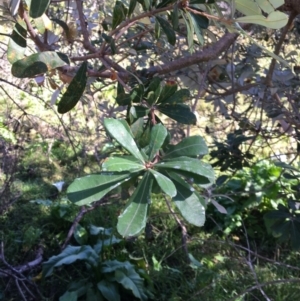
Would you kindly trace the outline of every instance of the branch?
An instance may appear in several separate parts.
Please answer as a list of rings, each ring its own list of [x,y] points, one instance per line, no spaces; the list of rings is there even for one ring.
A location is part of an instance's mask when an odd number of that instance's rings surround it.
[[[146,70],[146,75],[151,77],[155,74],[161,75],[176,71],[202,62],[206,62],[214,59],[218,57],[223,51],[227,50],[240,34],[236,33],[226,33],[225,35],[212,45],[206,47],[201,51],[195,53],[195,54],[175,60],[169,63],[159,66],[151,67]]]

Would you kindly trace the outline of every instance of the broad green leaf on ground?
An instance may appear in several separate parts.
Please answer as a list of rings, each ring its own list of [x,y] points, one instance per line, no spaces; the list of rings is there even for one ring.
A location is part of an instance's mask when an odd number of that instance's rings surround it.
[[[102,295],[104,296],[105,300],[112,301],[117,301],[121,300],[120,297],[117,284],[112,282],[105,279],[102,279],[97,285],[98,288]]]
[[[163,192],[171,197],[174,197],[176,194],[177,193],[176,188],[173,182],[169,178],[158,172],[152,169],[149,169],[150,173],[151,172],[155,179],[157,183]]]
[[[157,110],[180,123],[185,124],[196,124],[197,119],[196,118],[195,114],[191,112],[190,108],[187,105],[183,104],[179,104],[171,105],[168,104],[164,105],[159,105],[157,106]]]
[[[109,133],[119,144],[136,158],[140,160],[140,161],[144,163],[144,159],[135,142],[133,138],[129,133],[122,122],[116,119],[109,118],[105,118],[107,119],[104,119],[104,125],[106,129]]]
[[[146,172],[133,193],[129,200],[129,204],[122,213],[119,217],[117,227],[118,233],[124,237],[128,237],[137,235],[145,228],[148,208],[150,200],[150,193],[151,191],[153,178],[149,172]]]
[[[121,171],[132,170],[136,171],[145,169],[145,166],[138,161],[135,157],[125,156],[123,157],[111,157],[105,160],[103,164],[102,165],[102,170],[105,171],[115,171],[119,172]]]
[[[169,23],[168,21],[161,17],[157,16],[156,17],[156,18],[165,34],[166,34],[167,39],[170,44],[174,46],[176,42],[176,35],[173,29]]]
[[[46,72],[56,68],[61,67],[65,65],[70,63],[67,56],[62,53],[51,51],[44,51],[46,52],[36,53],[24,58],[13,63],[11,71],[13,76],[20,78],[33,77],[40,74],[46,73]]]
[[[257,3],[252,0],[235,0],[236,9],[242,13],[247,16],[256,15],[261,15],[261,10],[257,4]]]
[[[67,195],[71,202],[72,202],[79,206],[86,205],[99,200],[109,192],[131,178],[135,174],[130,172],[116,173],[111,172],[107,173],[104,172],[100,174],[90,175],[80,178],[75,179],[73,183],[68,187],[67,191]]]
[[[113,10],[112,27],[114,29],[123,21],[126,19],[127,11],[127,9],[121,1],[116,1],[116,3]]]
[[[177,191],[177,193],[173,200],[184,218],[190,223],[194,225],[200,227],[204,225],[205,219],[205,209],[203,205],[204,201],[203,197],[196,194],[194,188],[188,184],[176,174],[173,172],[168,172],[167,175],[169,175],[172,179]],[[202,204],[199,199],[199,198],[202,198]]]
[[[83,246],[72,246],[68,245],[60,254],[56,256],[52,256],[49,260],[44,263],[43,264],[43,276],[46,277],[50,276],[52,273],[54,268],[57,267],[61,266],[65,264],[71,264],[75,262],[77,260],[84,260],[91,264],[92,265],[97,265],[99,256],[96,253],[91,246],[87,245]]]
[[[148,299],[146,295],[145,295],[143,291],[144,289],[144,281],[134,269],[135,268],[130,268],[132,269],[122,270],[118,270],[115,272],[114,279],[119,283],[126,289],[132,292],[133,295],[137,298],[141,300],[146,300]]]
[[[16,23],[16,24],[10,37],[8,44],[7,53],[7,57],[8,61],[12,64],[19,60],[23,59],[26,50],[27,44],[26,37],[27,33],[26,26],[25,22]]]
[[[155,168],[160,169],[158,170],[167,169],[171,169],[176,170],[179,172],[183,171],[184,172],[188,172],[188,173],[192,178],[194,173],[194,175],[203,177],[203,180],[205,180],[207,184],[213,182],[214,182],[215,177],[214,172],[211,166],[211,165],[208,164],[201,161],[200,160],[182,156],[183,157],[179,157],[161,162],[157,164],[155,164]]]
[[[164,156],[164,158],[173,158],[183,156],[191,157],[195,157],[199,155],[204,155],[208,154],[208,149],[206,144],[204,140],[201,136],[192,136],[182,139],[178,144],[174,145],[169,145],[166,152]]]
[[[162,104],[173,105],[177,104],[181,104],[187,101],[190,97],[190,91],[187,89],[181,89],[174,93],[169,97],[164,99],[164,101],[160,103]],[[177,87],[177,86],[178,85],[174,86]]]
[[[30,8],[29,13],[30,17],[35,18],[41,17],[44,14],[48,7],[50,2],[50,0],[31,0]]]
[[[270,13],[267,18],[261,15],[256,15],[241,17],[236,19],[235,21],[241,23],[246,23],[257,24],[273,29],[279,29],[283,27],[287,24],[288,20],[288,15],[282,12],[278,11],[273,11],[275,12]]]
[[[87,81],[87,61],[83,62],[76,74],[69,85],[66,92],[65,92],[60,101],[58,104],[58,112],[62,114],[66,113],[73,109],[76,105],[80,99],[85,89]]]
[[[167,129],[161,124],[157,124],[151,129],[151,133],[149,147],[149,161],[152,161],[155,156],[158,152],[162,146],[166,138],[167,134]]]

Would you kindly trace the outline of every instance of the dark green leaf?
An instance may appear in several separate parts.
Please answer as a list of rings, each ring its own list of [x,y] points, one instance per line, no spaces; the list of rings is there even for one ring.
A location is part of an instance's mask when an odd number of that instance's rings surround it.
[[[191,12],[190,14],[194,24],[195,28],[197,27],[201,30],[202,29],[207,29],[209,24],[209,21],[207,17],[201,15],[195,14]]]
[[[165,105],[172,105],[182,103],[186,101],[190,98],[190,91],[187,89],[183,89],[179,90],[171,96],[163,101],[162,104]]]
[[[191,18],[186,19],[186,16],[182,11],[181,14],[183,18],[186,25],[187,35],[187,39],[189,51],[192,52],[194,51],[194,33],[193,26],[190,21]]]
[[[118,291],[118,287],[117,284],[107,280],[103,279],[97,285],[98,288],[101,293],[105,298],[105,300],[112,301],[120,301],[120,295]]]
[[[111,52],[113,55],[116,54],[117,50],[114,39],[110,36],[109,36],[104,33],[102,33],[102,36],[107,43],[110,44],[111,50]]]
[[[46,73],[46,72],[56,68],[61,67],[69,63],[68,57],[62,53],[57,53],[53,51],[44,51],[46,52],[36,53],[24,58],[13,63],[11,71],[13,76],[20,78],[33,77],[40,74]]]
[[[165,7],[172,3],[176,2],[176,0],[164,0],[160,2],[156,7],[156,8],[160,8]]]
[[[174,184],[169,178],[158,172],[152,169],[149,169],[149,170],[153,175],[157,183],[163,192],[171,197],[174,197],[176,194],[177,193],[176,188]]]
[[[111,157],[105,160],[103,164],[102,165],[102,170],[105,171],[118,171],[116,172],[125,171],[136,171],[145,169],[144,165],[139,162],[135,157],[125,156],[123,157]]]
[[[150,194],[152,186],[152,181],[153,181],[152,177],[149,172],[146,172],[135,190],[129,200],[130,203],[119,217],[117,227],[119,234],[124,237],[128,237],[138,235],[145,227],[146,223],[148,206],[150,201]]]
[[[104,125],[106,129],[109,133],[119,144],[136,158],[140,160],[140,161],[144,163],[144,159],[137,146],[132,136],[132,135],[129,134],[128,130],[121,121],[114,119],[110,118],[106,118],[105,120],[104,118]]]
[[[87,243],[88,235],[86,229],[79,224],[77,224],[77,225],[74,232],[74,237],[76,241],[79,245],[83,245]]]
[[[179,26],[179,16],[178,5],[177,2],[174,6],[173,12],[171,16],[172,18],[172,23],[174,30],[178,30]]]
[[[205,155],[208,153],[208,149],[206,144],[204,140],[201,136],[191,136],[183,139],[182,140],[182,141],[175,145],[171,145],[167,147],[166,154],[165,152],[164,158],[173,158],[181,156],[195,157],[199,155]]]
[[[161,92],[158,100],[157,103],[163,103],[173,95],[177,90],[177,84],[175,83],[169,83],[167,82],[163,87],[163,88]]]
[[[161,87],[161,82],[162,80],[158,77],[154,77],[151,81],[147,89],[147,101],[149,105],[150,105],[154,104],[157,100],[161,92],[162,86]]]
[[[300,223],[299,223],[296,221],[291,221],[291,236],[292,248],[295,250],[299,250],[300,248]]]
[[[59,19],[55,18],[51,19],[51,20],[60,25],[63,29],[67,38],[68,37],[70,36],[70,31],[68,26],[67,23]]]
[[[123,85],[118,82],[117,87],[117,94],[116,101],[119,106],[126,106],[130,104],[131,102],[130,95],[125,93],[125,89],[124,89]]]
[[[140,103],[142,101],[144,93],[144,85],[140,84],[136,86],[130,91],[130,97],[132,102],[135,103]]]
[[[99,200],[109,192],[128,180],[136,174],[128,172],[118,173],[107,173],[103,172],[100,174],[91,175],[84,177],[75,179],[73,183],[68,187],[67,191],[67,195],[71,202],[72,202],[79,206],[89,204]]]
[[[158,152],[162,146],[164,142],[167,135],[167,129],[161,124],[157,124],[151,129],[151,133],[149,147],[149,161],[152,161],[154,157]]]
[[[180,123],[185,124],[196,124],[197,118],[196,120],[196,116],[192,113],[190,109],[187,105],[183,104],[178,104],[174,105],[159,105],[157,106],[157,110]]]
[[[16,23],[16,24],[12,33],[9,40],[7,51],[7,57],[8,61],[12,64],[19,60],[23,59],[26,50],[27,44],[26,38],[27,32],[25,22],[24,24]]]
[[[69,85],[66,92],[65,92],[60,101],[58,104],[58,112],[62,114],[66,113],[73,109],[76,105],[80,99],[85,89],[87,80],[87,62],[83,62],[76,74]]]
[[[162,28],[167,37],[168,42],[172,45],[174,46],[176,42],[176,35],[173,29],[169,23],[168,21],[161,17],[157,16],[156,17],[156,18]]]
[[[205,201],[202,197],[196,194],[194,188],[181,179],[176,173],[172,172],[166,172],[172,179],[177,191],[177,193],[173,200],[184,218],[190,223],[194,225],[200,227],[204,225],[205,219],[205,207],[201,204],[206,202]],[[201,202],[199,198],[202,198]]]
[[[113,29],[115,29],[120,23],[126,19],[127,11],[127,9],[121,1],[116,1],[116,3],[113,11],[112,28]]]
[[[130,17],[132,13],[133,13],[137,3],[137,0],[130,0],[128,12],[128,17]]]
[[[48,7],[50,2],[50,0],[31,0],[30,8],[29,13],[30,17],[35,18],[41,17],[44,14]]]
[[[170,169],[176,170],[180,173],[181,171],[186,172],[188,172],[191,176],[191,178],[194,173],[196,176],[200,176],[207,180],[208,181],[205,182],[210,183],[214,182],[215,178],[214,172],[212,168],[209,164],[203,162],[197,159],[193,159],[188,157],[178,157],[173,159],[160,162],[160,163],[155,164],[155,168],[158,168],[159,170]]]
[[[65,264],[71,264],[75,262],[77,260],[83,260],[88,262],[93,265],[97,265],[99,257],[92,248],[92,247],[87,245],[83,246],[72,246],[68,245],[60,254],[56,256],[52,256],[47,262],[43,263],[43,276],[46,277],[50,276],[52,273],[54,268],[57,267],[61,266]]]

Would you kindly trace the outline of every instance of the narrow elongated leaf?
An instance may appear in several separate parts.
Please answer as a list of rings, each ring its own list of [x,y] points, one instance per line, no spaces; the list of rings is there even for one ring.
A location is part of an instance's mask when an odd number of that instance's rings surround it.
[[[171,3],[173,3],[176,1],[174,0],[162,0],[156,7],[156,8],[160,8],[165,7]]]
[[[39,53],[33,54],[27,57],[17,61],[13,63],[11,71],[13,76],[20,78],[33,77],[40,74],[46,73],[46,72],[56,68],[61,67],[65,65],[70,63],[67,56],[65,54],[52,51],[46,51]]]
[[[193,159],[188,157],[178,157],[170,160],[162,161],[161,163],[155,164],[155,168],[164,169],[170,169],[177,170],[178,172],[182,171],[184,172],[188,172],[191,176],[194,174],[200,176],[201,176],[209,183],[213,182],[215,178],[213,169],[212,169],[211,165],[208,164],[201,161],[197,159]]]
[[[195,4],[211,4],[215,3],[215,0],[192,0],[188,3],[190,3],[190,5]]]
[[[166,35],[167,39],[170,44],[174,46],[176,42],[176,35],[173,29],[169,23],[168,21],[161,17],[157,16],[156,17],[156,18],[162,28],[162,29]]]
[[[174,197],[176,194],[177,193],[176,188],[174,184],[169,178],[158,172],[152,169],[148,170],[152,173],[157,183],[163,192],[170,196],[170,197]]]
[[[236,9],[241,12],[245,15],[248,16],[255,15],[259,15],[261,14],[261,10],[257,4],[257,3],[251,0],[237,0],[235,1],[236,7]]]
[[[58,104],[58,112],[62,114],[69,112],[70,110],[74,108],[80,99],[85,89],[87,80],[87,62],[83,62],[81,66],[72,80],[63,96]]]
[[[115,29],[120,23],[126,19],[127,11],[127,9],[121,1],[116,1],[116,3],[113,11],[112,28]]]
[[[67,191],[67,195],[71,202],[72,202],[79,206],[86,205],[99,200],[109,192],[128,180],[136,174],[128,172],[118,173],[108,173],[104,172],[100,174],[91,175],[84,177],[75,179],[73,183],[68,187]]]
[[[158,105],[157,108],[160,112],[175,120],[180,123],[185,124],[196,124],[197,119],[196,118],[195,114],[191,112],[190,108],[187,105],[183,104],[170,105],[166,104],[167,105]]]
[[[117,227],[118,233],[124,237],[134,236],[139,234],[144,228],[146,224],[147,212],[150,200],[150,194],[152,186],[152,181],[153,181],[152,177],[148,171],[144,175],[131,197],[130,196],[129,204],[124,211],[119,217]]]
[[[84,260],[88,262],[93,265],[97,265],[99,257],[97,253],[93,250],[91,246],[87,245],[83,246],[72,246],[68,245],[60,254],[56,256],[51,257],[48,261],[43,264],[43,276],[46,277],[50,276],[52,273],[54,268],[57,267],[61,266],[65,264],[71,264],[77,260]]]
[[[209,22],[208,18],[207,17],[191,13],[190,14],[190,19],[191,19],[190,23],[192,23],[194,27],[194,31],[197,37],[199,43],[202,45],[204,44],[204,40],[202,32],[202,29],[207,29]]]
[[[55,18],[51,19],[51,20],[61,26],[64,31],[64,32],[67,38],[68,37],[70,36],[70,31],[69,27],[66,22],[63,21],[59,19]]]
[[[181,89],[176,92],[171,96],[163,101],[162,104],[173,104],[171,105],[177,104],[181,104],[189,99],[191,95],[190,96],[190,91],[187,89]]]
[[[105,161],[102,165],[102,170],[105,171],[118,171],[116,172],[131,170],[137,171],[138,170],[142,170],[145,168],[143,164],[141,164],[135,157],[131,157],[128,156],[124,157],[111,157],[105,160]]]
[[[172,23],[174,30],[178,30],[179,24],[179,18],[178,5],[177,2],[174,6],[172,17]]]
[[[167,129],[161,124],[157,124],[152,128],[151,133],[149,147],[149,161],[152,161],[154,157],[158,152],[162,146],[164,142],[167,135]]]
[[[48,7],[50,2],[50,0],[31,0],[30,8],[29,13],[30,17],[35,18],[41,17],[44,14]]]
[[[205,202],[203,198],[195,193],[193,187],[188,184],[177,175],[173,172],[169,172],[171,173],[167,173],[172,179],[177,191],[177,193],[173,200],[184,218],[190,223],[194,225],[200,227],[204,225],[205,219],[205,209],[202,203]],[[202,202],[200,202],[199,198],[202,198]]]
[[[273,29],[279,29],[283,27],[287,24],[288,20],[288,15],[279,11],[273,11],[273,12],[269,14],[267,18],[261,15],[255,15],[242,17],[238,18],[235,20],[236,22],[257,24]]]
[[[106,118],[105,120],[104,118],[104,125],[106,129],[109,133],[119,144],[136,158],[140,160],[140,161],[144,163],[144,159],[135,142],[133,138],[128,132],[128,131],[125,127],[121,121],[114,119],[110,118]]]
[[[133,13],[137,3],[137,0],[130,0],[128,12],[128,17],[130,17],[132,13]]]
[[[208,149],[206,144],[204,140],[201,136],[191,136],[183,139],[177,144],[175,145],[171,145],[168,147],[165,155],[164,158],[173,158],[181,156],[195,157],[199,155],[204,155],[208,154]]]
[[[16,23],[16,24],[9,40],[7,51],[7,57],[8,61],[12,64],[19,60],[23,59],[26,50],[27,44],[26,37],[27,33],[26,26],[24,22],[20,23]]]

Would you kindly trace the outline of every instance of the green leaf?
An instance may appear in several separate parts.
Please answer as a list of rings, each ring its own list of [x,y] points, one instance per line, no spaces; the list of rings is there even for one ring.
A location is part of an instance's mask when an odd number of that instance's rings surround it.
[[[140,160],[140,161],[144,163],[144,159],[137,146],[133,138],[128,132],[128,131],[125,127],[122,122],[116,119],[109,118],[105,118],[107,119],[104,119],[104,125],[106,129],[109,133],[119,144],[136,158]]]
[[[66,36],[67,37],[71,36],[70,35],[70,30],[66,22],[63,21],[59,19],[55,18],[52,18],[54,19],[50,19],[54,22],[60,25],[63,29]]]
[[[76,291],[68,291],[64,293],[64,295],[59,298],[59,301],[77,301],[78,299],[78,295]]]
[[[145,173],[145,174],[130,198],[129,204],[123,212],[118,219],[117,229],[120,235],[124,237],[128,237],[137,235],[144,229],[146,224],[147,212],[150,200],[150,195],[152,184],[152,177],[149,172]]]
[[[173,172],[169,172],[171,173],[167,173],[172,179],[177,191],[177,193],[173,200],[184,218],[190,223],[196,226],[201,227],[205,222],[205,209],[202,203],[205,203],[204,199],[196,194],[194,188],[188,184],[176,174]],[[202,198],[202,202],[200,202],[199,198]]]
[[[75,179],[73,183],[68,187],[67,191],[67,195],[71,202],[72,202],[79,206],[86,205],[99,200],[109,192],[128,180],[135,174],[129,172],[117,173],[108,173],[102,172],[101,174],[89,175],[85,177]]]
[[[167,129],[161,124],[157,124],[151,129],[151,133],[149,147],[149,161],[152,161],[155,156],[158,152],[162,146],[167,136]]]
[[[206,144],[204,140],[201,136],[192,136],[182,139],[178,144],[174,145],[169,145],[164,156],[164,160],[166,158],[173,158],[183,156],[191,157],[195,157],[199,155],[204,155],[208,154],[208,149]]]
[[[50,1],[51,0],[31,0],[30,8],[29,13],[30,17],[35,18],[41,17],[46,11],[49,5]]]
[[[77,224],[77,225],[74,232],[74,237],[78,244],[83,245],[87,243],[88,235],[88,234],[85,228],[83,227],[79,224]]]
[[[27,44],[26,36],[27,34],[26,25],[22,20],[22,23],[16,23],[16,24],[12,33],[9,40],[7,51],[7,57],[8,61],[12,64],[19,60],[23,59],[26,50]]]
[[[175,2],[175,0],[164,0],[160,2],[156,7],[156,8],[160,8],[168,6],[170,4]]]
[[[173,29],[169,23],[168,21],[161,17],[157,16],[156,17],[156,18],[162,28],[167,37],[168,42],[172,45],[174,46],[176,42],[176,35]]]
[[[130,91],[130,98],[133,103],[139,103],[143,100],[144,92],[144,85],[140,84],[136,86]]]
[[[137,0],[130,0],[128,12],[128,16],[129,18],[134,11],[137,3]]]
[[[274,8],[268,0],[255,0],[258,5],[265,13],[269,14],[273,12],[274,10]]]
[[[13,63],[11,71],[13,76],[20,78],[33,77],[40,74],[46,73],[46,72],[56,68],[61,67],[65,65],[70,63],[67,56],[62,53],[51,51],[44,51],[46,52],[36,53],[24,58]]]
[[[43,264],[43,276],[46,277],[50,276],[52,273],[54,268],[57,267],[67,264],[71,264],[75,262],[77,260],[83,260],[94,266],[96,266],[98,262],[99,258],[99,257],[92,248],[92,247],[88,245],[82,246],[76,246],[76,247],[68,245],[60,254],[56,256],[52,256],[49,260],[44,263]]]
[[[189,21],[191,21],[191,18],[186,19],[186,16],[189,17],[189,14],[185,15],[182,11],[181,14],[184,20],[186,26],[187,32],[187,36],[188,48],[191,53],[194,51],[194,29],[193,24]]]
[[[114,283],[113,283],[110,281],[103,279],[97,285],[98,288],[101,293],[105,298],[106,300],[111,301],[117,301],[121,300],[120,298],[120,294],[119,294],[117,285]]]
[[[273,12],[269,14],[267,18],[261,15],[255,15],[242,17],[238,18],[235,20],[236,22],[245,23],[257,24],[273,29],[279,29],[283,27],[287,24],[288,20],[288,15],[279,11],[273,11]]]
[[[162,79],[158,77],[154,77],[149,84],[149,85],[147,89],[147,101],[150,106],[156,102],[161,92],[162,87],[161,84]]]
[[[138,161],[135,157],[123,156],[125,157],[111,157],[105,160],[103,164],[102,165],[102,170],[105,171],[118,171],[116,172],[125,171],[136,171],[145,169],[145,166]]]
[[[236,9],[242,13],[247,16],[255,15],[259,15],[261,14],[261,10],[257,4],[257,3],[251,0],[237,0],[235,1]]]
[[[152,169],[149,169],[149,170],[153,175],[157,183],[163,192],[170,196],[170,197],[174,197],[176,194],[177,193],[176,188],[174,184],[169,178],[158,172]]]
[[[113,29],[115,29],[120,23],[126,19],[127,11],[127,9],[121,1],[116,1],[116,3],[113,11],[112,28]]]
[[[214,172],[212,168],[209,164],[203,162],[197,159],[193,159],[188,157],[178,157],[173,159],[172,159],[160,162],[160,163],[155,164],[155,168],[158,168],[159,170],[163,169],[171,169],[176,170],[179,172],[183,171],[184,172],[188,172],[191,177],[194,175],[192,174],[203,177],[204,180],[206,180],[206,183],[210,183],[214,182],[215,177]]]
[[[209,19],[207,17],[193,13],[191,12],[190,14],[194,25],[196,30],[196,28],[199,28],[200,30],[203,29],[207,29],[209,24]]]
[[[104,33],[102,33],[102,36],[107,43],[110,44],[111,50],[111,52],[113,55],[116,54],[117,50],[115,43],[115,41],[111,36],[107,35]]]
[[[183,89],[179,90],[171,96],[163,101],[162,104],[165,105],[165,104],[170,105],[178,104],[182,103],[186,101],[190,98],[190,91],[187,89]]]
[[[87,81],[87,61],[83,62],[76,74],[69,85],[66,92],[65,92],[60,101],[58,104],[58,112],[62,114],[69,112],[70,110],[74,108],[80,99],[85,89]]]
[[[283,0],[269,0],[274,9],[276,9],[284,4],[286,2]]]
[[[179,16],[178,5],[177,2],[174,6],[172,16],[172,23],[174,30],[178,30],[179,26]]]
[[[183,104],[179,104],[171,105],[165,104],[167,105],[159,105],[157,106],[157,110],[180,123],[185,124],[196,124],[197,118],[196,120],[196,116],[192,113],[190,109],[187,105]]]
[[[118,82],[117,87],[117,94],[116,101],[119,106],[126,106],[130,104],[131,102],[130,95],[126,93],[124,88],[123,85]]]
[[[171,97],[177,91],[177,87],[178,87],[176,83],[171,83],[167,82],[163,87],[158,100],[157,103],[165,103],[165,101]]]

